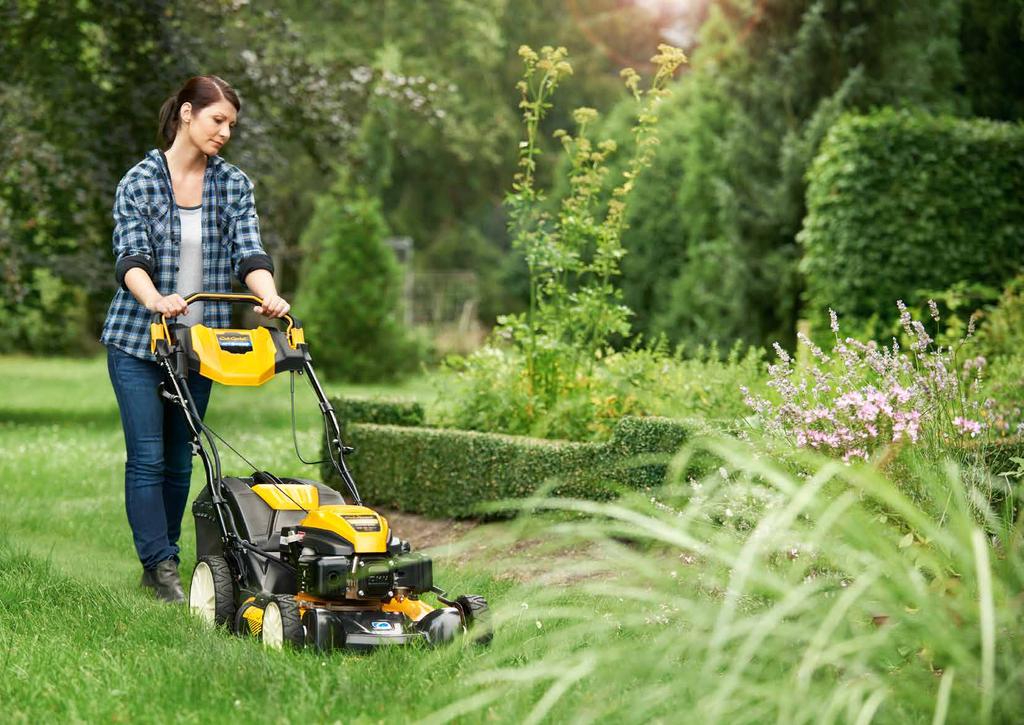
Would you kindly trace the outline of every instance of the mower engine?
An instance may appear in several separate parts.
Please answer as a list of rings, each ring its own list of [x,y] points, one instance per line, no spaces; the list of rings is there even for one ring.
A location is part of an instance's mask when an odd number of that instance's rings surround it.
[[[283,532],[281,542],[283,560],[296,569],[298,590],[313,598],[333,601],[346,600],[387,602],[394,598],[414,597],[431,590],[433,585],[432,572],[432,560],[426,555],[409,551],[408,543],[400,541],[389,546],[389,552],[382,554],[340,554],[335,552],[346,547],[340,542],[332,541],[322,532],[309,532],[297,527]]]

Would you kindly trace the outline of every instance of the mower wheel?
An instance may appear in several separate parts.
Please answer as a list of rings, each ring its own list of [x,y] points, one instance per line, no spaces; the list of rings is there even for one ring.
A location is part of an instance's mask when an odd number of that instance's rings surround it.
[[[189,608],[205,621],[215,625],[232,625],[235,612],[235,603],[233,577],[227,561],[221,556],[202,557],[197,563],[193,572],[189,592]]]
[[[456,603],[462,613],[469,636],[473,642],[484,645],[489,645],[493,639],[493,631],[492,616],[486,599],[479,595],[465,595],[457,598]]]
[[[264,610],[260,637],[265,646],[280,649],[286,645],[295,648],[301,648],[305,642],[305,634],[298,605],[292,595],[275,595],[267,604]]]
[[[252,599],[243,602],[238,608],[234,620],[234,629],[235,633],[241,636],[259,636],[261,625],[262,627],[262,612]],[[258,613],[253,622],[252,614],[253,612]]]
[[[463,617],[458,609],[454,607],[445,607],[432,610],[416,622],[416,627],[425,634],[428,643],[435,646],[445,644],[454,640],[456,636],[462,632],[464,627]]]

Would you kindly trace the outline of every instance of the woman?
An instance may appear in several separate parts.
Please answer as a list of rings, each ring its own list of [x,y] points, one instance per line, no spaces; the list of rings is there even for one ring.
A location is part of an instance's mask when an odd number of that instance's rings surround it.
[[[290,305],[276,293],[271,258],[263,251],[250,179],[218,155],[230,138],[241,103],[228,83],[215,76],[192,77],[162,105],[159,118],[160,150],[153,149],[121,179],[115,194],[113,246],[116,259],[115,272],[118,285],[100,339],[108,348],[108,370],[121,413],[127,452],[125,471],[125,506],[143,571],[141,584],[166,602],[182,602],[184,597],[177,569],[181,523],[188,497],[192,466],[190,437],[181,411],[163,402],[157,389],[164,375],[150,351],[149,326],[153,313],[161,313],[186,324],[202,323],[210,327],[230,327],[230,309],[226,303],[205,302],[187,306],[182,295],[200,291],[228,293],[232,274],[263,301],[253,309],[270,317],[283,317]],[[191,372],[188,381],[200,415],[205,415],[212,381]]]

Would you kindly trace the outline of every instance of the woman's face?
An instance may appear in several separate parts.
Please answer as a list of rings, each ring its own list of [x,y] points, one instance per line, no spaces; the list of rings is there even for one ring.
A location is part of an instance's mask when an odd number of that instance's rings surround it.
[[[183,104],[181,116],[183,123],[179,124],[179,131],[184,129],[192,143],[208,156],[217,155],[230,138],[231,132],[237,121],[237,112],[234,106],[226,100],[222,99],[193,113],[191,104]]]

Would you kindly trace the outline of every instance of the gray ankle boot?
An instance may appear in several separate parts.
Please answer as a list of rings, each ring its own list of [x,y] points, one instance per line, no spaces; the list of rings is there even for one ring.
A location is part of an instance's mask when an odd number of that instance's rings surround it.
[[[143,569],[139,584],[141,588],[150,590],[155,593],[156,589],[156,584],[154,579],[152,570],[143,568]]]
[[[155,567],[144,571],[141,583],[144,587],[152,588],[158,599],[170,603],[179,603],[184,601],[184,593],[179,575],[177,562],[172,559],[168,559],[158,563]]]

